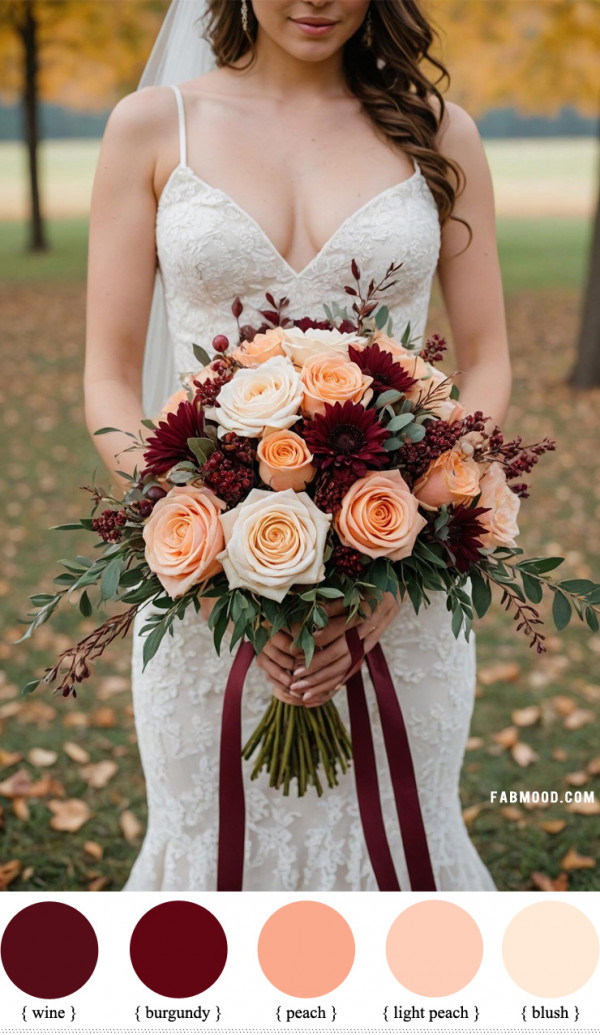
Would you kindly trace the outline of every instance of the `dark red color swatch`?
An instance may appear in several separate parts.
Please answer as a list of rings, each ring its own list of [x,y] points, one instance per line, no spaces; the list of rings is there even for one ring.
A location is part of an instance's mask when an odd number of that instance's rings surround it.
[[[12,918],[2,936],[0,951],[3,966],[10,980],[24,993],[42,999],[55,999],[70,996],[88,981],[96,966],[98,955],[98,944],[94,930],[84,915],[73,907],[60,902],[49,901],[35,903],[23,909]]]
[[[165,997],[184,998],[200,994],[210,987],[222,973],[227,957],[227,940],[221,924],[211,912],[199,905],[188,901],[169,901],[152,908],[140,920],[134,930],[130,945],[131,960],[137,976],[150,990]]]

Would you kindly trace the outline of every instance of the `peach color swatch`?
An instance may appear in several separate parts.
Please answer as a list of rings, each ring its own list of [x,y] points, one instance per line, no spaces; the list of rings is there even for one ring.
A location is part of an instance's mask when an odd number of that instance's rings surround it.
[[[529,994],[550,998],[565,996],[578,990],[588,981],[597,966],[599,954],[599,944],[597,934],[590,920],[576,907],[567,903],[552,900],[533,904],[521,910],[508,925],[503,941],[503,958],[507,971],[515,983]]]
[[[267,979],[284,994],[301,998],[311,998],[328,994],[345,980],[353,965],[355,953],[354,937],[346,921],[336,910],[320,902],[303,900],[284,906],[275,912],[264,924],[258,941],[258,954],[260,965]]]
[[[391,926],[386,943],[386,953],[389,966],[396,979],[413,994],[429,997],[439,997],[454,994],[466,986],[479,970],[483,953],[483,945],[481,933],[473,918],[463,909],[447,901],[431,900],[418,902],[401,913]]]

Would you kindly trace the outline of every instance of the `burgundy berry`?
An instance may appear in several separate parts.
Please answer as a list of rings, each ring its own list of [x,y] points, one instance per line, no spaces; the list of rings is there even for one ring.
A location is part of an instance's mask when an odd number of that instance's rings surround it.
[[[229,342],[228,337],[222,334],[218,334],[213,338],[212,345],[215,350],[220,353],[225,353],[229,346]]]
[[[166,491],[162,487],[158,486],[151,486],[146,493],[146,497],[153,502],[155,502],[167,495]]]

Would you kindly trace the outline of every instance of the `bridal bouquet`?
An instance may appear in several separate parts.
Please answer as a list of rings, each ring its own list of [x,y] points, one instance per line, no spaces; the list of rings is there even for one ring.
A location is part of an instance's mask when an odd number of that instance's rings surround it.
[[[397,338],[383,298],[400,266],[391,264],[381,282],[362,289],[359,267],[352,261],[353,284],[343,287],[353,306],[323,305],[324,320],[287,318],[287,297],[277,302],[269,292],[259,328],[239,323],[244,307],[239,297],[231,305],[238,332],[233,348],[224,333],[213,338],[214,359],[200,345],[193,345],[199,368],[185,374],[179,390],[129,446],[143,455],[119,500],[93,485],[91,516],[58,528],[95,532],[100,555],[63,560],[55,594],[35,594],[26,637],[50,617],[63,597],[78,594],[80,612],[87,617],[109,600],[127,606],[65,652],[42,679],[68,697],[90,675],[92,663],[118,635],[126,635],[139,608],[153,604],[142,629],[144,668],[190,605],[198,612],[202,596],[215,598],[209,621],[217,652],[228,629],[231,648],[245,637],[258,653],[278,630],[289,630],[309,667],[315,647],[314,633],[328,624],[330,602],[341,601],[349,617],[368,615],[388,592],[411,601],[415,611],[430,603],[428,592],[444,592],[455,637],[489,609],[492,583],[502,587],[502,600],[537,651],[545,650],[537,608],[545,588],[554,594],[552,614],[558,630],[568,624],[573,610],[597,632],[600,586],[584,579],[553,582],[549,575],[563,560],[558,557],[524,558],[517,544],[519,506],[528,493],[524,479],[545,451],[556,448],[552,439],[524,446],[520,437],[506,442],[499,427],[487,431],[483,412],[466,413],[453,380],[435,367],[445,349],[445,339],[433,334],[418,351],[409,324]],[[287,793],[294,778],[301,796],[311,783],[321,795],[323,771],[330,787],[347,768],[352,752],[349,736],[332,701],[311,710],[273,700],[243,751],[246,758],[258,752],[252,776],[267,768],[271,784]],[[23,687],[29,693],[40,683],[39,678]]]

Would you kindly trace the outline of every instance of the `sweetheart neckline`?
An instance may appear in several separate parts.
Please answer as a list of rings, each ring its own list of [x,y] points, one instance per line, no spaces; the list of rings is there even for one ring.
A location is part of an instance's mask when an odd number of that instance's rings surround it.
[[[244,217],[249,223],[253,225],[279,262],[284,266],[290,276],[297,280],[301,278],[321,257],[333,243],[347,225],[372,205],[385,197],[392,192],[415,182],[423,175],[419,164],[413,156],[414,172],[410,177],[391,185],[374,195],[362,205],[347,216],[308,263],[298,271],[281,254],[263,228],[254,217],[228,194],[220,188],[212,185],[205,181],[188,165],[180,161],[173,169],[164,185],[157,203],[156,217],[157,221],[165,194],[176,174],[180,170],[189,172],[194,180],[202,187],[219,195],[228,204]]]

